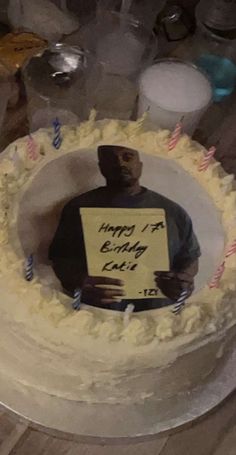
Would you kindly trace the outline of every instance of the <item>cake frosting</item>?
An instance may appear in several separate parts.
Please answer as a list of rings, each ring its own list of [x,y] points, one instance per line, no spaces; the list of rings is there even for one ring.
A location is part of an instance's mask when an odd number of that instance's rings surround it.
[[[22,199],[38,174],[48,164],[64,155],[106,144],[123,145],[166,160],[173,160],[190,175],[211,198],[220,217],[225,239],[225,249],[236,239],[236,193],[234,177],[225,173],[220,164],[213,159],[205,172],[199,172],[199,165],[205,155],[205,149],[185,135],[181,137],[173,151],[168,151],[170,132],[166,130],[149,131],[145,127],[145,117],[133,123],[114,120],[96,122],[96,113],[92,111],[89,120],[78,126],[64,126],[61,130],[63,140],[59,151],[53,147],[53,130],[42,129],[32,135],[37,148],[37,159],[31,160],[27,151],[28,137],[22,138],[11,144],[2,155],[0,163],[0,298],[1,314],[0,365],[2,374],[28,387],[33,387],[54,395],[82,401],[118,403],[153,398],[162,399],[197,386],[210,378],[210,374],[222,365],[234,343],[236,316],[235,302],[236,290],[236,254],[226,260],[224,274],[218,288],[210,289],[207,283],[189,299],[180,314],[175,315],[171,306],[161,309],[132,314],[128,324],[124,324],[124,315],[118,312],[99,309],[83,305],[80,311],[73,311],[71,299],[45,281],[36,272],[32,282],[25,282],[24,275],[25,256],[18,231],[19,212]],[[222,261],[226,251],[222,248]]]

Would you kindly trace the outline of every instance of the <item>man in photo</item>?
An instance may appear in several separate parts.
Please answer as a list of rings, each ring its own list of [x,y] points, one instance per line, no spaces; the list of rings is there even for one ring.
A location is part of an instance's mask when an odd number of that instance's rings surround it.
[[[122,311],[132,302],[135,306],[135,311],[142,311],[157,308],[173,304],[185,289],[190,297],[194,289],[194,278],[198,271],[198,261],[201,254],[199,244],[193,229],[191,219],[182,207],[162,195],[140,185],[140,179],[143,165],[140,159],[139,153],[135,150],[120,146],[103,145],[98,148],[98,159],[99,169],[106,181],[106,185],[87,192],[74,198],[64,207],[59,224],[49,250],[49,258],[52,262],[53,268],[64,289],[69,295],[73,295],[75,290],[80,288],[82,292],[82,302],[99,307]],[[88,276],[85,246],[80,211],[82,207],[119,208],[129,208],[132,219],[132,208],[157,208],[165,210],[167,230],[170,266],[170,272],[155,271],[155,280],[158,287],[166,298],[127,300],[123,289],[124,283],[117,278]]]

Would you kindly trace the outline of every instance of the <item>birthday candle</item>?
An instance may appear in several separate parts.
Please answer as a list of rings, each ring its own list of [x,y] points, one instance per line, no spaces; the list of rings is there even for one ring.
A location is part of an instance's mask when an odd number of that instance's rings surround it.
[[[188,290],[183,290],[181,293],[180,297],[178,299],[175,303],[174,306],[173,313],[176,314],[180,313],[180,312],[183,308],[185,304],[186,299],[188,295]]]
[[[30,134],[27,141],[27,150],[29,158],[34,161],[37,160],[38,156],[37,150],[37,146],[32,136]]]
[[[210,288],[215,288],[219,287],[219,284],[222,277],[224,273],[225,269],[225,265],[227,258],[228,258],[234,254],[236,253],[236,238],[227,250],[225,255],[225,259],[222,263],[217,269],[209,285]]]
[[[76,290],[75,288],[74,294],[73,309],[78,311],[79,309],[80,311],[81,303],[81,296],[82,294],[81,289],[77,288]]]
[[[53,121],[54,133],[53,146],[58,150],[61,146],[62,142],[61,131],[61,126],[60,122],[58,118],[57,118]]]
[[[218,288],[219,286],[220,281],[224,273],[225,269],[225,260],[217,269],[214,275],[213,276],[212,280],[210,281],[209,286],[210,289],[214,288]]]
[[[216,147],[212,146],[207,152],[205,156],[199,166],[199,170],[200,172],[203,171],[207,170],[207,169],[209,166],[210,162],[216,151]]]
[[[124,315],[123,321],[125,326],[126,327],[129,323],[130,321],[130,317],[133,312],[135,308],[135,305],[131,303],[132,304],[128,304],[125,310]]]
[[[25,262],[25,279],[28,281],[32,281],[34,276],[33,269],[33,254],[29,255]]]
[[[174,130],[171,135],[170,141],[169,142],[168,147],[170,151],[174,149],[178,142],[180,138],[182,131],[183,126],[182,122],[182,118],[181,121],[177,123]]]
[[[231,246],[228,249],[226,253],[226,258],[230,257],[231,256],[236,253],[236,239],[235,239]]]

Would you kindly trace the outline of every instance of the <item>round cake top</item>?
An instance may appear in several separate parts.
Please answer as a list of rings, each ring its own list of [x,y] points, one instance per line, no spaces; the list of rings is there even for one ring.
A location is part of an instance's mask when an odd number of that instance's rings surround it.
[[[212,160],[205,172],[200,172],[199,167],[205,155],[205,149],[183,134],[173,151],[167,151],[171,133],[167,130],[145,131],[144,119],[134,122],[122,122],[115,120],[96,122],[93,111],[89,120],[77,127],[69,126],[61,128],[62,142],[59,148],[55,148],[54,134],[53,130],[41,130],[34,134],[32,138],[23,138],[10,145],[2,157],[0,172],[1,215],[0,236],[2,252],[0,264],[1,285],[5,290],[3,294],[7,300],[11,300],[11,305],[5,306],[2,300],[3,312],[14,321],[21,320],[36,333],[41,337],[43,328],[42,319],[47,325],[47,339],[51,341],[59,336],[62,344],[78,349],[77,343],[73,336],[79,332],[81,337],[96,337],[106,344],[110,339],[117,344],[117,350],[121,349],[123,356],[124,343],[128,343],[132,353],[141,346],[150,346],[150,352],[154,352],[160,341],[179,339],[176,344],[185,345],[187,334],[191,334],[191,340],[213,333],[234,321],[232,301],[235,291],[234,275],[236,266],[235,255],[231,255],[225,262],[225,273],[218,287],[210,288],[207,284],[190,298],[181,314],[175,315],[171,306],[158,310],[131,315],[128,324],[124,323],[124,314],[84,306],[78,313],[72,309],[72,300],[51,286],[47,276],[41,279],[36,270],[33,280],[29,283],[24,280],[25,255],[18,233],[18,217],[23,196],[30,187],[35,178],[45,166],[65,155],[73,154],[76,150],[83,151],[94,149],[104,144],[124,145],[148,155],[153,155],[167,161],[176,162],[200,184],[213,201],[216,210],[221,217],[221,221],[225,234],[226,249],[234,242],[236,233],[235,220],[236,193],[232,176],[227,176],[219,164]],[[34,154],[29,146],[29,140],[33,142]],[[225,258],[225,252],[222,251],[220,260]]]

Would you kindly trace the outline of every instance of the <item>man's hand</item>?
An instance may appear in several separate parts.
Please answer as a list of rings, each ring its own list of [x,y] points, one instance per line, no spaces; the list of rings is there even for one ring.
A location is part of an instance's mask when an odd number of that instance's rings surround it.
[[[174,301],[177,301],[183,291],[186,290],[188,291],[188,297],[191,295],[194,289],[194,277],[190,274],[186,272],[155,272],[155,280],[158,287],[162,292],[165,296]]]
[[[92,276],[88,276],[85,280],[82,287],[82,302],[92,305],[110,305],[121,302],[122,298],[126,295],[122,288],[124,284],[122,280],[106,277]]]

